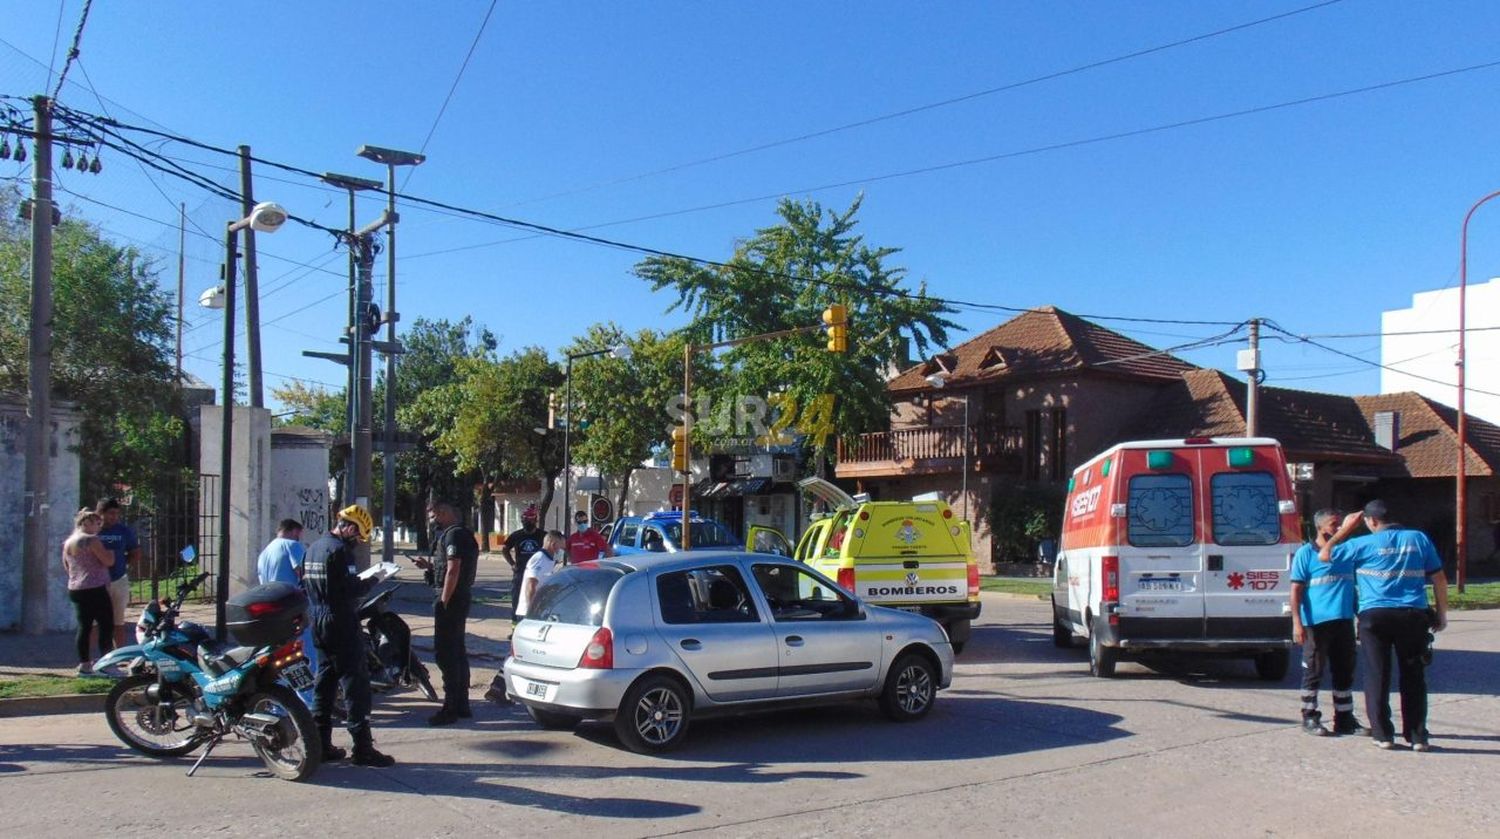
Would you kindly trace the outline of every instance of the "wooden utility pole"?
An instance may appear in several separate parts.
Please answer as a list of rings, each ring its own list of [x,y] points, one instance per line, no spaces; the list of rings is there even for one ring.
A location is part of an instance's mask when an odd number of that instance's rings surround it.
[[[26,516],[24,530],[24,556],[22,580],[22,630],[29,635],[46,632],[49,621],[47,578],[50,569],[47,522],[51,511],[49,445],[52,424],[50,398],[53,303],[52,272],[52,234],[53,230],[51,102],[45,95],[34,98],[35,120],[31,246],[31,291],[29,337],[29,396],[25,467]]]
[[[256,236],[253,228],[247,227],[243,230],[244,238],[245,313],[246,317],[249,403],[252,408],[263,408],[263,376],[261,358],[260,325],[257,264],[256,257]],[[252,214],[255,204],[253,193],[251,166],[251,151],[249,145],[240,145],[238,149],[240,164],[242,215],[247,218]]]

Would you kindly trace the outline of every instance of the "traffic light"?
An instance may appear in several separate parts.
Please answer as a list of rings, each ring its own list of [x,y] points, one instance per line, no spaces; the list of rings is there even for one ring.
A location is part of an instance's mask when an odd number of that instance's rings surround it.
[[[825,330],[827,334],[827,348],[828,352],[843,353],[847,352],[847,308],[841,304],[832,304],[822,313],[822,319],[826,326]]]
[[[685,473],[690,471],[688,441],[686,428],[680,425],[672,428],[671,432],[672,438],[672,452],[671,467],[676,471]]]

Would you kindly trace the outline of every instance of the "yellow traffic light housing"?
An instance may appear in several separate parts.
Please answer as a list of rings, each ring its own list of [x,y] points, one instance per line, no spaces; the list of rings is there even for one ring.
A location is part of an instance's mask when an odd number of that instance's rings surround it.
[[[671,466],[674,471],[686,473],[690,470],[688,441],[686,427],[678,425],[672,428],[671,432],[672,440],[672,447]]]
[[[827,336],[827,351],[837,353],[847,353],[847,308],[841,304],[832,304],[822,312],[822,320],[826,325],[825,329]]]

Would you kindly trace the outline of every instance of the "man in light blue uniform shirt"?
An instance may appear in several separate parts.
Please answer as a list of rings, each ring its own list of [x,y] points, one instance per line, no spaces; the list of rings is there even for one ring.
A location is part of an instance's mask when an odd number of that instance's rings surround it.
[[[1367,504],[1362,513],[1351,513],[1319,554],[1326,563],[1332,559],[1332,547],[1349,536],[1363,522],[1371,533],[1348,541],[1347,549],[1355,571],[1359,602],[1359,636],[1364,662],[1364,695],[1373,741],[1382,749],[1394,748],[1394,733],[1389,696],[1392,649],[1398,661],[1403,737],[1416,752],[1431,750],[1427,725],[1427,690],[1425,674],[1428,633],[1446,628],[1447,581],[1435,548],[1426,534],[1392,523],[1385,502],[1376,499]],[[1434,592],[1435,608],[1429,611],[1426,588],[1429,578]]]
[[[1341,520],[1336,510],[1324,509],[1316,512],[1313,517],[1318,543],[1303,543],[1292,560],[1290,599],[1294,640],[1303,645],[1301,706],[1303,731],[1315,736],[1368,734],[1355,717],[1352,694],[1356,656],[1355,633],[1355,586],[1352,560],[1346,545],[1333,549],[1331,563],[1319,561],[1319,547],[1337,531]],[[1330,673],[1335,714],[1333,731],[1323,726],[1317,696],[1325,670]]]
[[[279,523],[277,536],[258,555],[257,568],[260,583],[281,582],[302,588],[302,568],[306,549],[300,540],[303,532],[303,524],[293,519],[284,519]],[[317,661],[317,652],[313,642],[311,615],[304,618],[306,625],[302,634],[303,651],[312,669],[316,673]],[[305,703],[311,708],[312,692],[310,688],[300,693]]]

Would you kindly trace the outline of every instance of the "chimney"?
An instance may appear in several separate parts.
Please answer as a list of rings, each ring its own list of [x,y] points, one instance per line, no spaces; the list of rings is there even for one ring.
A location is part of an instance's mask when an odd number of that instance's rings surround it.
[[[1375,444],[1394,452],[1397,448],[1400,440],[1399,417],[1399,411],[1376,411],[1373,417],[1373,430]]]

